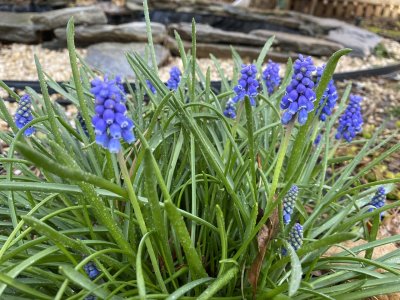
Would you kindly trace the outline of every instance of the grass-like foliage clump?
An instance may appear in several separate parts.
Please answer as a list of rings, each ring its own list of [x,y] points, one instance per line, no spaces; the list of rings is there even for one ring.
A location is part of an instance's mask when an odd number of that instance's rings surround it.
[[[211,83],[209,70],[203,75],[196,61],[195,25],[193,21],[193,48],[186,54],[178,34],[176,34],[184,69],[172,71],[173,77],[166,86],[158,77],[150,30],[148,54],[153,63],[151,68],[146,59],[133,53],[126,57],[136,75],[135,88],[123,86],[120,78],[96,76],[74,52],[72,19],[67,29],[73,81],[61,86],[47,76],[36,61],[42,91],[41,96],[28,88],[15,118],[11,116],[1,100],[1,118],[9,122],[10,132],[0,132],[0,138],[9,145],[7,155],[0,158],[6,172],[0,183],[0,299],[260,299],[360,299],[384,293],[400,292],[400,249],[373,260],[374,247],[400,242],[400,235],[376,240],[379,225],[386,211],[399,205],[399,201],[385,202],[385,196],[400,179],[363,183],[359,178],[400,148],[397,143],[363,168],[357,168],[362,158],[389,144],[393,137],[379,138],[383,125],[368,141],[355,137],[362,125],[358,97],[347,106],[351,86],[338,96],[331,78],[338,60],[351,50],[345,49],[333,54],[319,75],[311,59],[300,56],[293,64],[289,59],[284,78],[280,79],[275,66],[263,75],[264,61],[273,39],[268,40],[255,64],[243,67],[241,59],[233,49],[235,72],[231,81],[223,74],[217,59],[212,58],[221,78],[221,88],[216,90]],[[81,114],[73,126],[61,107],[49,100],[48,85],[73,103]],[[342,143],[361,143],[360,150],[355,156],[336,157],[335,150]],[[332,246],[361,239],[365,242],[330,255],[325,254]],[[22,99],[2,84],[18,102]],[[145,13],[149,30],[148,9],[145,1]],[[273,77],[274,83],[264,81]]]

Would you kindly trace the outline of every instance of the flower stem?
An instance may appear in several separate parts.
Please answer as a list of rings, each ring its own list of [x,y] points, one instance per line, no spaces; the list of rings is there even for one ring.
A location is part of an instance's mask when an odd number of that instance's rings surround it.
[[[267,204],[268,206],[272,203],[278,183],[279,177],[282,167],[285,156],[288,146],[292,131],[295,122],[291,122],[289,125],[285,134],[283,142],[280,147],[278,154],[277,164],[276,164],[272,182],[269,196],[269,200]],[[281,201],[279,204],[278,202],[278,215],[280,227],[280,231],[283,233],[284,232],[283,213],[283,206]]]
[[[128,193],[128,197],[131,203],[133,208],[141,231],[144,237],[148,232],[141,209],[139,203],[138,199],[134,191],[132,183],[130,179],[129,172],[126,166],[126,163],[123,156],[122,152],[120,151],[117,156],[118,160],[124,180],[126,188]],[[151,241],[148,239],[146,239],[146,244],[158,283],[161,289],[165,292],[167,292],[159,267],[159,264],[154,251]]]
[[[270,191],[269,198],[269,203],[271,203],[273,199],[277,186],[283,163],[284,159],[288,146],[292,131],[295,122],[291,122],[293,123],[290,123],[285,134],[283,142],[280,147],[278,154],[278,157],[274,173]]]

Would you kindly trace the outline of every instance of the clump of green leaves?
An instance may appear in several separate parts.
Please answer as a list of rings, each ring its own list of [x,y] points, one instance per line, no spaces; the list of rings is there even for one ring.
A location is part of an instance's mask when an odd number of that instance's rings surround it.
[[[334,157],[339,141],[332,140],[333,126],[344,109],[350,86],[344,92],[338,110],[323,124],[315,114],[304,126],[287,128],[280,121],[279,102],[291,78],[292,64],[289,59],[286,74],[279,89],[269,97],[265,85],[253,108],[247,99],[239,104],[236,120],[225,119],[222,112],[235,84],[228,81],[217,59],[212,57],[221,78],[221,90],[212,89],[209,70],[203,75],[196,61],[195,25],[193,21],[193,45],[190,53],[185,53],[180,37],[176,35],[184,68],[180,85],[176,91],[170,91],[158,77],[156,68],[151,68],[143,58],[133,53],[126,57],[136,75],[135,90],[131,90],[127,103],[129,116],[135,121],[138,140],[133,146],[126,145],[118,155],[111,154],[94,143],[94,133],[89,124],[88,137],[79,125],[72,127],[62,108],[50,101],[47,90],[49,86],[74,103],[82,113],[86,126],[94,112],[93,96],[89,93],[91,79],[95,76],[82,61],[79,68],[73,40],[73,23],[71,19],[67,29],[73,81],[61,86],[44,74],[36,60],[43,95],[27,89],[32,98],[35,119],[25,126],[34,126],[39,133],[28,140],[15,127],[4,105],[0,106],[2,118],[9,122],[12,132],[0,132],[1,139],[10,146],[7,155],[0,158],[7,172],[0,184],[1,245],[0,254],[0,298],[9,299],[83,299],[91,295],[101,299],[226,299],[290,297],[297,299],[361,299],[380,294],[400,291],[398,283],[400,254],[397,250],[377,259],[371,259],[375,247],[400,241],[400,235],[376,241],[380,213],[399,205],[399,200],[368,213],[368,204],[379,185],[390,191],[400,178],[361,184],[358,179],[400,148],[399,143],[390,147],[367,166],[356,169],[362,158],[389,144],[395,136],[379,139],[382,128],[377,129],[368,140],[353,141],[364,145],[354,156]],[[316,91],[318,104],[341,56],[347,53],[346,49],[334,54],[328,62]],[[299,189],[290,223],[285,226],[282,219],[282,200],[294,183]],[[295,222],[303,225],[303,242],[297,251],[286,241]],[[364,238],[365,243],[331,256],[323,256],[332,245]],[[256,62],[259,73],[273,39],[269,39]],[[91,280],[83,270],[88,263],[94,264],[101,274]],[[150,57],[155,59],[149,23],[147,5],[145,0],[145,14],[148,25]],[[326,131],[317,147],[313,142],[322,125]],[[239,71],[242,61],[234,50],[235,69]],[[149,79],[157,91],[153,94],[145,81]],[[144,103],[144,94],[150,98],[149,104]],[[22,175],[13,175],[17,168]]]

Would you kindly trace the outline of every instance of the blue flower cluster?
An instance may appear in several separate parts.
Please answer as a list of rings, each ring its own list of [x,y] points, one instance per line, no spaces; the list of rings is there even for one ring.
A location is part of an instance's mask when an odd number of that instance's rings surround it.
[[[181,79],[181,72],[178,67],[172,67],[169,73],[170,74],[170,78],[168,79],[167,84],[168,89],[173,90],[177,90],[178,87]]]
[[[235,103],[230,99],[229,99],[226,104],[226,109],[225,107],[224,115],[229,118],[234,119],[236,118],[236,112]]]
[[[96,139],[96,143],[109,150],[110,152],[115,153],[119,152],[121,149],[120,139],[122,138],[127,143],[133,143],[136,139],[133,133],[134,122],[125,115],[127,110],[125,105],[126,99],[122,84],[116,79],[110,80],[105,76],[104,81],[98,78],[95,79],[91,82],[92,86],[91,91],[95,98],[95,111],[96,115],[92,118],[92,123],[95,129]]]
[[[358,95],[350,95],[350,101],[345,111],[339,120],[339,124],[335,138],[338,139],[344,138],[347,142],[351,142],[354,137],[362,130],[362,126],[363,122],[361,112],[361,108],[360,104],[362,100],[362,97]]]
[[[146,83],[148,87],[153,94],[156,94],[156,90],[154,86],[153,85],[150,80],[146,80]]]
[[[326,89],[320,101],[318,106],[317,111],[322,108],[319,118],[321,121],[325,121],[327,117],[331,115],[338,99],[337,90],[333,80],[330,80]],[[317,84],[319,83],[326,65],[321,66],[323,67],[318,67],[317,70]]]
[[[263,75],[262,77],[264,81],[267,88],[268,94],[270,95],[274,92],[275,88],[279,86],[281,80],[279,76],[279,72],[280,68],[278,63],[276,63],[271,60],[269,60],[265,70],[264,69]]]
[[[83,268],[86,273],[90,279],[95,279],[100,273],[96,266],[93,262],[90,262],[85,265],[84,266]]]
[[[259,84],[256,78],[257,72],[257,67],[253,64],[248,65],[243,65],[241,72],[241,77],[238,82],[238,85],[234,86],[234,91],[237,95],[231,100],[235,103],[245,100],[245,96],[248,96],[250,100],[250,105],[255,106],[256,104],[255,99],[258,93]]]
[[[280,106],[282,110],[286,110],[282,116],[282,124],[287,125],[297,115],[299,124],[302,125],[306,123],[309,113],[314,110],[314,105],[313,103],[316,99],[316,95],[313,89],[314,87],[314,83],[312,79],[312,73],[316,70],[311,57],[304,57],[300,54],[294,64],[294,73],[292,77],[292,81],[286,89],[286,95],[282,98]]]
[[[292,186],[288,192],[285,196],[283,200],[283,221],[285,225],[290,223],[291,219],[291,217],[297,196],[299,191],[297,186],[296,185],[292,185]]]
[[[303,226],[298,223],[296,223],[292,228],[289,233],[289,236],[287,240],[288,242],[293,248],[296,251],[300,248],[303,242]],[[287,249],[283,247],[281,251],[284,256],[287,254]]]
[[[377,191],[371,200],[369,204],[369,205],[373,206],[367,211],[371,212],[375,209],[383,207],[385,205],[386,195],[384,187],[380,186]]]
[[[298,223],[296,223],[293,227],[289,233],[289,236],[288,241],[293,248],[297,251],[301,246],[303,242],[303,226]]]
[[[21,97],[19,102],[18,104],[18,108],[14,117],[15,122],[18,129],[22,128],[31,121],[33,120],[33,118],[31,110],[31,100],[30,95],[26,94]],[[36,132],[34,131],[36,131],[34,127],[30,127],[25,130],[24,135],[26,136],[30,136]]]

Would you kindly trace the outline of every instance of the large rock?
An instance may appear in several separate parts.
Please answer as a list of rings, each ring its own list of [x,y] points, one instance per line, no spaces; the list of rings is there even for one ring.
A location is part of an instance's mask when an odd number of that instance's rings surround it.
[[[147,37],[146,26],[145,22],[133,22],[120,25],[101,25],[79,26],[75,26],[75,40],[77,45],[84,46],[101,42],[147,42]],[[166,36],[166,29],[164,25],[157,23],[152,23],[151,27],[153,35],[153,39],[154,43],[162,43]],[[65,28],[59,28],[54,31],[57,39],[62,42],[66,43],[66,32]]]
[[[32,18],[33,14],[27,13],[20,13],[0,12],[0,40],[5,41],[11,42],[30,43],[38,41],[38,36],[33,23]]]
[[[97,7],[93,6],[89,6],[87,7],[78,7],[61,9],[35,14],[32,17],[32,21],[39,29],[44,30],[49,30],[62,27],[65,27],[68,21],[72,17],[74,17],[74,25],[87,24],[107,24],[107,19],[105,13]]]
[[[204,43],[197,43],[196,54],[198,58],[210,58],[211,54],[218,58],[232,58],[232,46],[226,44]],[[243,58],[257,59],[262,49],[261,45],[257,47],[242,46],[234,46],[234,48],[239,54]],[[295,53],[288,53],[290,54],[283,53],[269,52],[266,59],[271,59],[278,62],[284,62],[286,63],[289,57],[295,57]],[[179,55],[178,46],[176,42],[173,38],[168,38],[164,44],[170,49],[173,54]],[[191,50],[191,43],[187,41],[183,41],[183,43],[185,50]]]
[[[332,41],[354,49],[352,55],[365,56],[371,53],[376,46],[381,41],[379,36],[366,30],[336,19],[322,18],[291,11],[283,11],[269,10],[263,11],[225,5],[216,1],[213,3],[202,1],[198,1],[194,4],[185,4],[180,1],[167,1],[155,0],[150,3],[153,9],[152,14],[157,17],[158,22],[165,23],[177,23],[182,21],[177,20],[178,17],[190,18],[195,17],[197,22],[207,24],[230,31],[250,32],[251,30],[261,29],[295,33],[313,37]],[[139,1],[135,0],[127,0],[127,7],[134,11],[138,10]],[[177,17],[177,12],[183,13]],[[302,51],[302,49],[297,49],[297,51]]]
[[[329,31],[329,32],[326,38],[332,41],[341,43],[343,45],[347,48],[354,49],[349,55],[363,57],[370,55],[374,50],[377,44],[381,42],[382,38],[375,34],[365,30],[359,28],[354,26],[348,25]]]
[[[197,42],[206,43],[223,43],[235,45],[250,45],[261,46],[265,44],[265,39],[250,35],[245,33],[232,31],[227,31],[216,28],[206,24],[196,24],[196,38]],[[173,24],[167,27],[172,36],[175,30],[177,31],[182,39],[185,40],[191,41],[192,37],[192,25],[189,23],[181,23],[177,24]]]
[[[145,57],[146,43],[100,43],[90,46],[87,50],[86,61],[89,65],[91,67],[109,75],[120,75],[126,77],[134,77],[134,74],[126,58],[126,54],[136,52],[142,57]],[[159,66],[165,64],[170,56],[169,50],[160,45],[155,45],[156,58]],[[149,59],[149,65],[151,65],[150,57]]]
[[[258,37],[269,38],[275,35],[275,39],[279,47],[284,50],[289,51],[301,52],[301,53],[320,56],[329,56],[339,49],[344,48],[341,44],[317,38],[300,35],[281,32],[272,31],[264,30],[255,30],[249,33]]]
[[[353,52],[349,55],[364,57],[371,54],[378,43],[380,43],[382,39],[379,35],[342,21],[336,19],[326,18],[321,18],[304,14],[290,12],[291,15],[302,21],[300,28],[301,31],[313,36],[322,36],[328,40],[342,44],[345,47],[353,49]]]

